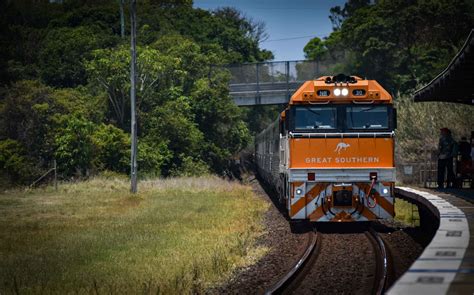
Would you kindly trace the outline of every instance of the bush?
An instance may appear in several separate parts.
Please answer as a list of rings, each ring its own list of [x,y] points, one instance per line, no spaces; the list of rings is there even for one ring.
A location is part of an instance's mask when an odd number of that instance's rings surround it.
[[[68,176],[76,174],[80,176],[89,174],[89,169],[92,168],[92,163],[94,148],[94,144],[92,138],[94,127],[93,123],[80,117],[68,116],[63,116],[64,126],[62,127],[54,138],[55,150],[54,154],[58,164],[58,170]]]
[[[465,105],[438,102],[414,103],[411,97],[403,96],[396,99],[396,104],[398,112],[397,147],[397,152],[398,162],[422,162],[427,161],[423,154],[430,151],[435,151],[438,147],[439,133],[439,129],[443,127],[448,127],[452,131],[454,139],[458,140],[463,136],[469,137],[474,121],[471,106]]]
[[[169,150],[166,143],[149,142],[145,139],[146,140],[139,140],[138,145],[138,151],[137,160],[138,170],[141,176],[150,176],[148,177],[158,176],[162,175],[162,170],[163,164],[169,162],[172,156],[172,154]]]
[[[124,173],[128,172],[130,159],[130,137],[122,130],[112,125],[102,124],[97,127],[92,135],[92,141],[94,145],[95,151],[93,162],[94,169],[102,170],[110,170]]]
[[[3,175],[0,176],[9,178],[9,183],[17,183],[22,182],[25,180],[31,180],[34,174],[34,165],[31,160],[26,155],[24,147],[17,141],[11,139],[8,139],[0,141],[0,167]]]
[[[181,166],[177,167],[171,169],[170,174],[172,176],[200,176],[209,174],[209,167],[206,163],[199,159],[195,159],[189,156],[181,155]]]

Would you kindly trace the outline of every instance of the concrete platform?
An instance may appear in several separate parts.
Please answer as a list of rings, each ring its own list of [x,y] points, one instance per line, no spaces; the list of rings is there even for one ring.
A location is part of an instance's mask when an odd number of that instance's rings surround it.
[[[474,235],[470,234],[474,231],[474,204],[449,193],[424,189],[416,189],[405,187],[399,187],[396,192],[407,198],[411,198],[425,206],[440,219],[440,225],[433,239],[420,256],[409,269],[392,287],[387,293],[392,294],[474,294]]]

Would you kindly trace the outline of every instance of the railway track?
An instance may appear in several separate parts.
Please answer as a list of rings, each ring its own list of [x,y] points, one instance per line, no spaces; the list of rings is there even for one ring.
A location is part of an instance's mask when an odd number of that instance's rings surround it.
[[[314,230],[308,233],[308,239],[307,246],[302,256],[297,262],[281,279],[268,289],[266,290],[265,294],[285,294],[314,293],[318,289],[307,289],[311,285],[311,281],[315,281],[316,264],[320,255],[326,255],[331,252],[327,247],[322,245],[326,234]],[[384,243],[382,239],[376,231],[370,228],[356,235],[361,239],[368,241],[372,248],[375,255],[375,264],[372,268],[374,273],[369,275],[373,284],[371,289],[371,293],[376,295],[383,294],[388,280],[388,270],[389,266],[388,253]],[[341,280],[341,284],[348,282]],[[342,234],[338,234],[340,238]],[[351,260],[349,256],[347,260]],[[346,255],[353,255],[351,253]],[[326,269],[321,271],[327,271]]]

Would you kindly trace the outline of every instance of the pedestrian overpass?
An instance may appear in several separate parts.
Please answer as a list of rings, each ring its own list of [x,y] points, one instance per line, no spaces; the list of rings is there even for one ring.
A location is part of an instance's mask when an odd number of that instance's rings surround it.
[[[231,97],[238,106],[267,105],[287,104],[292,94],[306,81],[324,75],[328,68],[325,64],[315,61],[283,61],[279,62],[268,62],[228,65],[224,67],[231,75],[229,86]]]

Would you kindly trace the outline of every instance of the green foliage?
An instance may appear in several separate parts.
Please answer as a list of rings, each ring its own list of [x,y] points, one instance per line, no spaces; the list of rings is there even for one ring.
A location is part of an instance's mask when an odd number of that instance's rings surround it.
[[[246,120],[248,122],[248,126],[249,130],[252,135],[256,135],[263,130],[277,118],[282,108],[281,106],[266,105],[254,106],[256,107],[248,108],[244,109]]]
[[[0,138],[8,144],[3,149],[17,151],[17,154],[12,154],[8,163],[15,162],[19,166],[15,169],[9,164],[3,167],[2,171],[10,176],[12,182],[19,183],[29,181],[42,174],[41,169],[48,169],[55,157],[58,161],[59,168],[67,177],[76,173],[83,174],[88,174],[90,169],[112,169],[116,171],[126,171],[126,165],[128,154],[128,136],[121,130],[111,125],[97,124],[104,119],[105,106],[103,97],[91,95],[84,86],[73,89],[63,89],[55,90],[36,81],[19,81],[12,85],[6,92],[3,99],[0,103]]]
[[[94,147],[92,137],[94,126],[92,123],[79,117],[64,117],[64,127],[59,128],[54,140],[55,151],[54,155],[57,160],[59,170],[67,175],[86,175],[91,167],[94,151]]]
[[[66,178],[75,175],[84,176],[106,170],[124,173],[129,172],[130,88],[130,55],[129,38],[120,38],[120,23],[119,2],[110,0],[98,1],[71,0],[61,4],[23,0],[0,3],[0,52],[0,67],[0,74],[0,140],[13,140],[23,147],[25,163],[33,163],[39,170],[32,169],[35,175],[48,168],[51,162],[56,159],[62,176]],[[259,49],[259,43],[267,37],[263,23],[255,22],[233,8],[223,8],[212,12],[192,8],[192,1],[182,0],[142,1],[138,7],[139,21],[137,47],[138,165],[141,175],[196,175],[209,172],[222,173],[228,168],[231,158],[249,143],[250,135],[243,111],[234,105],[228,94],[229,74],[213,66],[227,63],[260,61],[273,58],[271,52]]]
[[[147,116],[144,127],[147,131],[146,138],[153,141],[163,141],[167,142],[167,146],[172,155],[172,159],[165,170],[169,169],[174,166],[180,166],[182,155],[186,155],[192,157],[198,157],[203,139],[203,135],[194,122],[187,97],[180,97],[175,100],[170,101],[159,107],[157,107],[151,112]],[[165,171],[164,174],[168,173]]]
[[[26,154],[23,146],[17,141],[10,139],[0,140],[0,166],[1,170],[0,177],[8,177],[10,183],[17,183],[22,181],[20,180],[26,178],[30,179],[32,175],[32,168],[34,167],[34,163],[31,163]],[[1,174],[5,173],[5,175]]]
[[[66,176],[76,175],[79,176],[88,176],[93,171],[100,170],[98,171],[106,170],[124,173],[128,172],[130,157],[130,139],[128,135],[120,129],[112,125],[102,124],[96,125],[89,121],[81,117],[64,115],[61,119],[63,126],[58,128],[54,141],[55,151],[54,155],[58,163],[58,170]]]
[[[180,158],[180,167],[170,169],[170,175],[175,177],[182,176],[180,177],[187,176],[187,177],[194,176],[200,176],[205,175],[210,173],[209,168],[207,164],[201,160],[193,158],[189,156],[182,155]]]
[[[413,103],[412,98],[408,96],[402,96],[397,99],[396,104],[398,111],[397,150],[397,156],[399,161],[412,162],[417,162],[426,160],[425,154],[438,150],[439,128],[448,127],[453,131],[453,136],[455,140],[459,141],[462,136],[468,137],[474,125],[474,116],[472,116],[472,107],[465,105],[461,105],[449,103],[434,102],[424,103]]]
[[[303,50],[305,54],[305,58],[311,60],[318,60],[322,59],[327,52],[327,49],[324,43],[320,38],[316,37],[312,39],[305,45],[305,46]]]
[[[85,71],[83,61],[89,59],[91,50],[101,47],[108,35],[96,33],[94,29],[90,27],[76,27],[74,28],[61,28],[49,30],[43,42],[39,55],[40,76],[43,81],[52,86],[69,87],[85,84],[86,80]]]
[[[102,123],[96,127],[95,131],[92,135],[92,141],[95,147],[95,153],[93,163],[95,169],[102,170],[107,170],[127,173],[130,166],[130,137],[122,130],[112,125],[108,124],[108,125]]]
[[[53,127],[54,121],[54,116],[57,106],[51,96],[52,89],[41,84],[35,81],[21,81],[16,83],[6,90],[4,98],[0,103],[0,139],[11,139],[20,142],[23,147],[27,150],[30,157],[40,162],[39,158],[49,161],[51,154],[51,143],[49,135]]]
[[[140,172],[140,176],[148,176],[153,177],[162,175],[162,168],[165,163],[169,163],[172,156],[172,154],[169,150],[165,142],[149,142],[145,139],[146,140],[138,140],[138,155],[137,159],[138,171]]]
[[[341,65],[335,66],[349,73],[377,80],[393,93],[397,92],[408,93],[415,87],[421,83],[427,83],[446,66],[462,44],[474,25],[474,15],[473,6],[467,0],[405,1],[376,1],[373,5],[364,0],[351,0],[346,3],[344,7],[334,7],[331,11],[331,19],[336,30],[322,43],[327,47],[334,62]]]
[[[193,98],[193,108],[196,115],[196,121],[199,126],[200,130],[204,130],[205,141],[202,154],[205,161],[212,164],[211,166],[214,171],[221,172],[225,170],[228,164],[227,162],[231,156],[246,147],[250,140],[250,135],[247,126],[241,120],[241,111],[231,100],[226,92],[224,83],[218,80],[212,81],[214,85],[204,78],[196,82],[196,87],[192,94]]]
[[[87,63],[87,69],[91,83],[103,89],[107,93],[115,121],[120,127],[125,128],[129,114],[130,98],[129,100],[130,86],[129,70],[130,68],[130,52],[128,47],[122,46],[122,47],[111,49],[100,49],[93,52],[94,59]],[[147,47],[143,48],[137,47],[137,100],[139,105],[144,101],[148,101],[155,93],[155,89],[161,87],[165,88],[172,87],[174,83],[182,81],[183,71],[177,68],[180,62],[179,58],[175,58],[161,54],[157,50]]]

